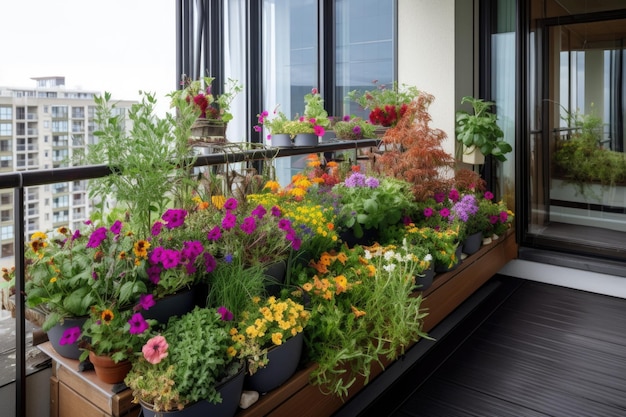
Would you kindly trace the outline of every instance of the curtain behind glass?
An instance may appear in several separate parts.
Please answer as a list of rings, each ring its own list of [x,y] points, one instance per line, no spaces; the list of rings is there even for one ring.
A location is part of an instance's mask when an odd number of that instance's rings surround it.
[[[225,18],[224,29],[226,34],[224,43],[225,77],[234,79],[244,86],[244,91],[236,96],[231,105],[231,110],[234,117],[233,122],[228,124],[227,138],[232,142],[244,142],[249,140],[248,135],[250,130],[247,125],[248,118],[246,114],[246,98],[245,93],[248,82],[246,78],[246,36],[248,24],[247,23],[246,0],[230,0],[225,2],[224,7]]]

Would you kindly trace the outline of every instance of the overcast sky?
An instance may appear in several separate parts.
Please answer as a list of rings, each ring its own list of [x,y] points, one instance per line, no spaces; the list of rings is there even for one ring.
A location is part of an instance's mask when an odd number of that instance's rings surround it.
[[[34,87],[36,83],[30,77],[55,76],[65,76],[66,87],[111,92],[114,98],[136,100],[140,90],[156,93],[159,103],[166,101],[165,95],[175,88],[176,79],[175,68],[175,2],[170,0],[0,0],[0,86]]]

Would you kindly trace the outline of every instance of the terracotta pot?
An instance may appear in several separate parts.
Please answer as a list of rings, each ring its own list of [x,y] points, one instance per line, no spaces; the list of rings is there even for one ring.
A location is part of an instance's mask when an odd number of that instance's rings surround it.
[[[99,356],[90,351],[89,356],[89,361],[93,364],[96,375],[102,382],[113,384],[122,383],[132,366],[131,362],[128,360],[121,361],[116,363],[112,360],[110,356]]]

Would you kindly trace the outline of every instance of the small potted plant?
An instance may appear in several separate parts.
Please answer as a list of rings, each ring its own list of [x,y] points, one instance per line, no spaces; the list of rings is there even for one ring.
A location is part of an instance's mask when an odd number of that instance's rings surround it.
[[[370,122],[358,117],[345,116],[342,120],[336,122],[334,126],[335,135],[338,139],[351,140],[355,140],[367,138],[372,138],[376,137],[375,132],[375,126]]]
[[[497,123],[497,116],[488,110],[496,103],[489,101],[485,101],[482,99],[467,96],[462,99],[461,104],[470,103],[473,110],[473,114],[463,110],[456,112],[456,127],[455,129],[457,140],[464,145],[463,154],[463,161],[472,164],[480,164],[484,163],[484,156],[491,155],[499,161],[506,161],[505,154],[511,152],[512,148],[510,144],[503,140],[504,134]]]
[[[384,127],[391,127],[395,126],[406,112],[409,103],[419,95],[419,91],[416,87],[403,84],[399,85],[394,81],[390,86],[383,84],[379,84],[378,81],[374,81],[374,89],[362,92],[358,90],[354,90],[348,93],[347,98],[352,101],[357,103],[364,109],[369,111],[369,119],[372,124]]]
[[[243,387],[262,393],[268,392],[285,382],[297,369],[302,351],[303,341],[302,333],[308,321],[310,313],[304,309],[303,305],[289,298],[281,299],[271,296],[267,298],[254,297],[251,309],[244,311],[237,326],[231,330],[232,338],[239,353],[239,357],[247,362],[248,375]]]
[[[197,118],[192,128],[190,141],[193,143],[198,142],[224,142],[227,125],[233,118],[230,108],[231,103],[238,93],[242,91],[242,86],[235,80],[229,78],[225,84],[223,93],[218,95],[212,92],[212,84],[215,79],[214,77],[204,77],[194,80],[183,74],[181,82],[182,89],[178,90],[170,95],[172,99],[172,106],[179,108],[187,104],[191,106],[197,114]]]
[[[83,351],[80,357],[81,362],[88,358],[94,366],[97,377],[104,382],[113,384],[122,382],[131,367],[130,358],[138,351],[148,338],[150,326],[156,322],[145,320],[141,313],[129,308],[121,310],[114,305],[93,305],[89,317],[83,326],[78,342],[79,346]],[[71,329],[63,336],[67,338],[77,337],[77,329]]]
[[[166,328],[159,334],[149,339],[134,359],[131,369],[125,379],[126,385],[132,390],[135,401],[140,403],[145,416],[153,416],[157,413],[178,411],[192,408],[202,415],[214,415],[217,408],[226,415],[233,415],[237,409],[243,385],[244,375],[244,367],[237,357],[229,331],[231,327],[232,314],[225,308],[217,309],[196,307],[192,312],[170,320]]]
[[[108,227],[98,226],[90,222],[83,230],[73,231],[66,227],[61,227],[49,233],[37,232],[33,234],[26,250],[26,303],[28,307],[42,310],[46,320],[42,323],[43,330],[48,332],[48,336],[55,350],[63,356],[77,360],[81,353],[76,343],[62,343],[62,336],[68,328],[81,327],[87,319],[92,306],[98,304],[108,305],[114,304],[120,308],[131,307],[147,289],[145,272],[149,242],[136,236],[125,223],[118,220]]]

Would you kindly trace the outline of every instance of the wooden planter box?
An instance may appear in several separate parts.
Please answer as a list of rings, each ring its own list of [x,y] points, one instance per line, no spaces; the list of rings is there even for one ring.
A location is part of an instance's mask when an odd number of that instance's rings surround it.
[[[476,253],[468,257],[453,271],[436,275],[432,286],[424,292],[423,306],[429,312],[424,321],[424,330],[428,332],[432,329],[501,269],[508,261],[517,257],[517,248],[514,232],[509,231],[506,235],[488,245],[484,246]],[[295,415],[302,417],[319,417],[330,416],[345,404],[339,397],[323,394],[318,387],[309,383],[309,375],[316,365],[312,364],[298,372],[282,386],[265,395],[251,407],[237,413],[235,417],[255,417],[266,416],[277,417]],[[364,387],[364,381],[361,379],[356,381],[349,391],[350,398]],[[370,382],[384,370],[379,367],[373,367]],[[390,362],[382,360],[386,367]]]

